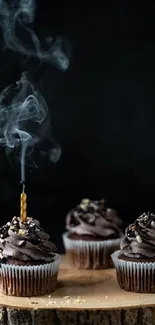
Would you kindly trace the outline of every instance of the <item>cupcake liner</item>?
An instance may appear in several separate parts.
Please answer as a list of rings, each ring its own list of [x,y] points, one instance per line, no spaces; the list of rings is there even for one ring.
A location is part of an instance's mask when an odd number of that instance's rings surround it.
[[[75,240],[71,239],[68,237],[68,233],[66,233],[62,236],[69,264],[74,267],[84,269],[101,269],[114,267],[113,264],[111,257],[111,254],[120,247],[120,242],[121,238],[101,241],[95,241]]]
[[[146,293],[154,293],[155,291],[155,262],[135,262],[123,260],[119,259],[119,256],[123,253],[120,250],[115,252],[111,255],[114,265],[116,269],[117,277],[118,282],[121,288],[127,291]]]
[[[53,262],[42,265],[28,266],[22,266],[5,264],[1,264],[1,268],[2,272],[1,274],[2,280],[2,292],[7,295],[16,296],[36,296],[48,294],[52,292],[56,288],[57,278],[60,262],[60,255],[56,254]]]

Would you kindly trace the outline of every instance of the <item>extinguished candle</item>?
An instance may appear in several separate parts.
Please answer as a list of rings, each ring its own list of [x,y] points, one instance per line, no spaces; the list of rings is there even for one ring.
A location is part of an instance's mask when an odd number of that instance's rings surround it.
[[[27,217],[27,196],[25,192],[24,193],[24,189],[23,192],[21,194],[20,209],[20,217],[22,222],[25,222]]]

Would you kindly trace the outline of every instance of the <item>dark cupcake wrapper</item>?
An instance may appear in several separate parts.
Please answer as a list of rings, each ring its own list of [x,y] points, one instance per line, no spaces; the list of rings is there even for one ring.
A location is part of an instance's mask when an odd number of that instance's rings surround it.
[[[114,265],[116,269],[117,279],[119,284],[121,288],[127,291],[145,293],[155,293],[155,262],[136,262],[128,261],[121,259],[119,259],[119,257],[122,253],[121,249],[120,251],[117,251],[112,254],[112,258]]]
[[[59,269],[60,261],[60,256],[57,254],[55,254],[54,259],[51,263],[41,265],[29,266],[22,266],[5,264],[1,264],[1,269],[2,289],[3,293],[7,295],[16,296],[36,296],[48,294],[52,292],[55,289],[57,281],[57,277]]]
[[[114,267],[113,264],[111,257],[111,254],[120,247],[120,244],[121,238],[108,240],[98,241],[73,240],[68,237],[68,233],[64,233],[62,237],[68,259],[69,262],[71,266],[81,269],[102,269]]]

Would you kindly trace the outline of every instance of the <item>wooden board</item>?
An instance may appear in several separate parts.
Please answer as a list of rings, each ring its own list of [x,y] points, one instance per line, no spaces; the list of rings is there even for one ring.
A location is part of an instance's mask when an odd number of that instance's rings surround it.
[[[115,269],[99,270],[95,271],[89,270],[77,270],[69,267],[64,257],[63,256],[58,281],[58,285],[55,292],[48,296],[27,298],[9,297],[0,293],[0,303],[1,307],[0,314],[0,324],[7,324],[11,325],[18,324],[22,325],[25,324],[43,324],[42,319],[46,320],[46,325],[75,324],[98,324],[111,325],[115,324],[120,325],[130,324],[155,324],[155,294],[143,294],[126,292],[119,287],[116,280]],[[55,322],[57,318],[59,318],[59,322]],[[150,323],[148,317],[153,321]],[[81,321],[78,320],[80,316]]]
[[[119,308],[123,308],[141,306],[149,306],[155,304],[155,294],[149,294],[131,293],[120,289],[116,280],[116,276],[115,269],[99,270],[95,271],[91,270],[79,270],[69,267],[65,259],[63,257],[59,275],[57,289],[51,295],[33,298],[10,297],[0,294],[0,304],[11,307],[22,308],[28,308],[35,307],[38,309],[55,309],[55,308],[75,310],[81,309],[106,309],[104,310]]]

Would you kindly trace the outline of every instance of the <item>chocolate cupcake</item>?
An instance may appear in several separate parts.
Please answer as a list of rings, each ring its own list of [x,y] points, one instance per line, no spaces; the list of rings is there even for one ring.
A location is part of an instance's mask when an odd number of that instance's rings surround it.
[[[55,245],[49,240],[50,236],[44,232],[44,230],[40,227],[39,222],[28,217],[24,223],[19,217],[14,217],[13,219],[0,229],[0,239],[1,261],[1,267],[2,289],[3,293],[7,295],[18,296],[35,296],[49,294],[55,289],[57,281],[57,277],[60,261],[59,255],[55,253],[56,249]]]
[[[103,200],[97,201],[92,201],[88,199],[83,199],[81,203],[74,209],[69,212],[66,218],[66,228],[68,232],[63,235],[63,240],[67,255],[69,263],[74,267],[86,269],[100,269],[113,267],[113,263],[111,259],[111,255],[115,250],[119,248],[120,243],[120,239],[122,235],[122,222],[118,216],[115,210],[106,207]]]
[[[116,269],[118,282],[121,288],[127,291],[146,293],[155,293],[155,215],[152,213],[143,213],[135,222],[127,227],[125,232],[125,236],[120,245],[121,249],[112,254],[112,258]]]

